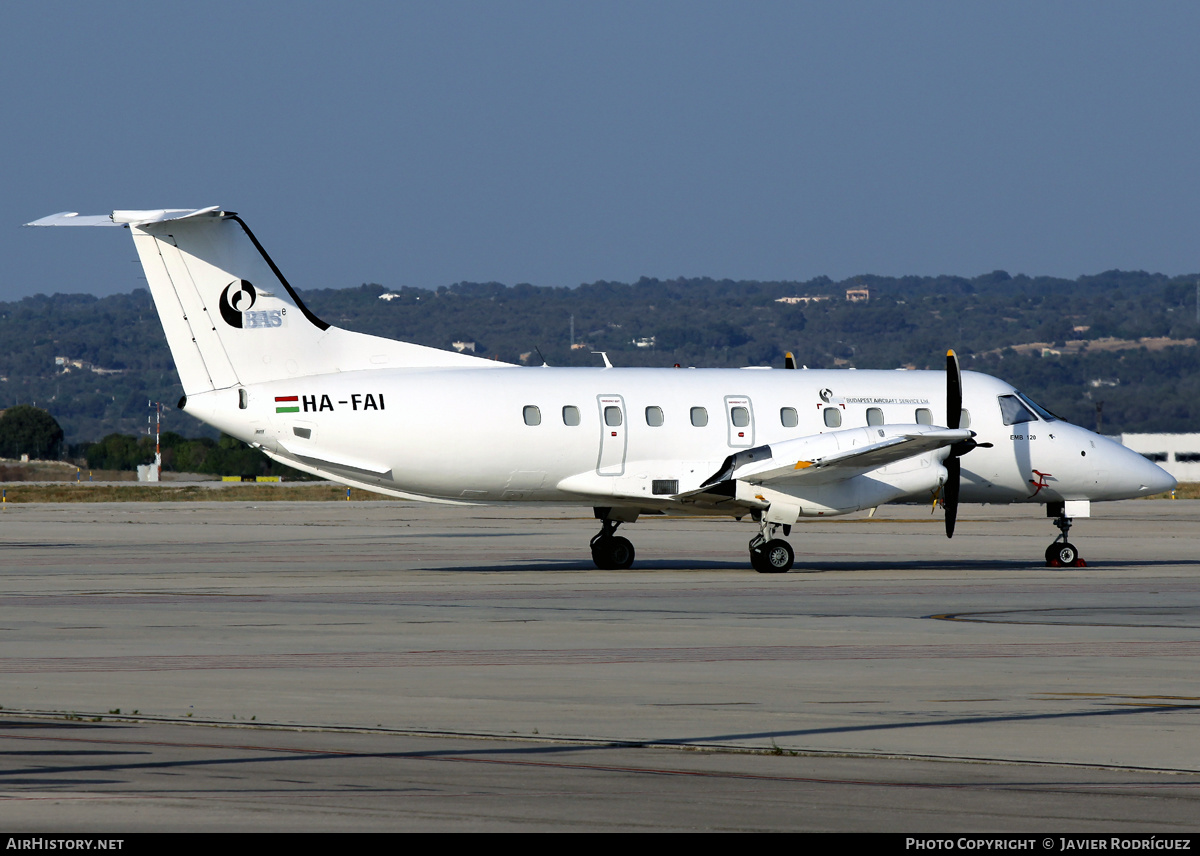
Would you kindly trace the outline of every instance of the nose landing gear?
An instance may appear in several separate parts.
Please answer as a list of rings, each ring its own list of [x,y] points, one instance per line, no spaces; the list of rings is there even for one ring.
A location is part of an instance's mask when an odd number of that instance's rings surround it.
[[[1061,502],[1049,502],[1047,506],[1047,516],[1055,518],[1053,523],[1060,531],[1060,536],[1046,548],[1045,555],[1047,567],[1087,567],[1086,563],[1079,555],[1077,548],[1068,541],[1068,536],[1072,523],[1072,518],[1065,516],[1065,504]]]

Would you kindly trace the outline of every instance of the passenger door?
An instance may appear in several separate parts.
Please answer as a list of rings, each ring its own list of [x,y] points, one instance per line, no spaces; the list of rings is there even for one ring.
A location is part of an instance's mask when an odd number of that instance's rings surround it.
[[[597,475],[616,476],[622,475],[624,471],[627,442],[626,415],[622,396],[617,395],[601,395],[597,397],[601,431],[597,469]]]
[[[747,448],[754,445],[754,426],[753,411],[750,398],[741,396],[726,396],[724,400],[728,433],[728,443],[731,448]]]

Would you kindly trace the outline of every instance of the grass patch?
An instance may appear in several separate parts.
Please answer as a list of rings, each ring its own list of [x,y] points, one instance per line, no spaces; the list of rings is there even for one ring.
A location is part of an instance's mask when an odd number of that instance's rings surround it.
[[[1175,491],[1166,493],[1159,494],[1146,498],[1150,499],[1196,499],[1200,498],[1200,483],[1196,482],[1179,483]]]
[[[106,485],[83,483],[50,483],[17,485],[5,488],[7,503],[123,502],[254,501],[346,501],[346,487],[328,484],[290,485],[243,483],[215,483],[211,486],[134,483],[127,485]],[[351,501],[379,501],[393,498],[357,489],[351,489]]]

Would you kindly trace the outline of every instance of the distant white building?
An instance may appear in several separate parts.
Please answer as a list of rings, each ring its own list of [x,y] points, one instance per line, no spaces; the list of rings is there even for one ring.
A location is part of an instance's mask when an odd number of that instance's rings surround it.
[[[1174,434],[1144,434],[1122,434],[1119,438],[1122,444],[1157,464],[1169,473],[1179,482],[1200,482],[1200,433]]]
[[[787,304],[802,304],[806,305],[812,302],[818,302],[828,300],[829,296],[794,296],[790,297],[780,297],[774,301]]]
[[[468,351],[475,354],[476,348],[476,343],[473,341],[453,341],[451,344],[453,349],[459,352],[464,352]]]
[[[65,374],[71,372],[72,368],[91,371],[95,373],[103,375],[124,373],[124,370],[116,369],[108,369],[94,365],[89,362],[78,359],[73,359],[63,356],[55,356],[55,365],[61,369],[61,373]]]

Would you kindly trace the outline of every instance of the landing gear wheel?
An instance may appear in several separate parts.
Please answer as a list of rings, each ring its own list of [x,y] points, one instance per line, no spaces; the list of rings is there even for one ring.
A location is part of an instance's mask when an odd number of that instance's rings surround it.
[[[628,539],[618,536],[608,536],[597,539],[592,546],[592,556],[596,567],[603,570],[620,569],[626,569],[632,566],[635,556],[635,551],[633,545]]]
[[[1045,554],[1047,566],[1052,567],[1085,567],[1084,561],[1079,556],[1077,548],[1072,544],[1065,542],[1055,542],[1048,547]]]
[[[773,539],[751,550],[750,555],[752,565],[758,573],[785,573],[789,571],[794,561],[794,553],[789,543],[781,539]]]

